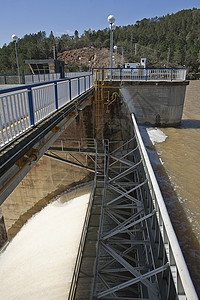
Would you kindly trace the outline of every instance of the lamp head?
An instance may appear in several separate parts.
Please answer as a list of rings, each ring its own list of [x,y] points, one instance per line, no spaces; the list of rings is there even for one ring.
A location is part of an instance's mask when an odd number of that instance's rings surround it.
[[[15,42],[16,41],[18,40],[18,37],[14,34],[13,33],[12,38]]]
[[[111,25],[112,24],[115,22],[115,18],[114,15],[109,15],[108,17],[108,21]]]

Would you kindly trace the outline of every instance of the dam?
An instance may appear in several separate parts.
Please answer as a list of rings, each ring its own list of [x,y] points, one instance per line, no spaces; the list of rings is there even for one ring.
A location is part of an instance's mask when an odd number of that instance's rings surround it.
[[[74,107],[80,118],[70,112],[72,118],[76,118],[69,125],[76,121],[77,125],[82,122],[81,115],[92,105],[92,116],[90,111],[86,116],[91,126],[86,125],[83,131],[78,131],[81,136],[87,136],[84,142],[80,138],[76,143],[75,139],[67,140],[67,127],[56,138],[52,138],[53,142],[44,152],[52,151],[61,153],[58,158],[63,156],[66,152],[75,155],[87,155],[90,161],[88,168],[95,170],[95,180],[93,204],[89,209],[94,212],[88,220],[84,232],[88,232],[87,237],[91,233],[90,222],[95,222],[92,226],[95,235],[99,231],[100,235],[92,238],[95,249],[97,244],[97,255],[94,255],[94,267],[95,273],[87,278],[81,276],[84,265],[84,253],[80,252],[77,261],[83,261],[80,265],[76,265],[75,269],[78,273],[73,275],[69,299],[80,299],[101,298],[132,299],[136,298],[141,299],[175,299],[176,293],[180,299],[187,299],[187,296],[183,296],[185,292],[195,294],[190,278],[173,231],[154,176],[143,147],[136,120],[133,111],[128,112],[128,103],[122,99],[127,97],[122,91],[122,98],[119,94],[119,87],[117,75],[112,88],[109,80],[103,80],[106,72],[97,72],[98,80],[94,80],[94,87],[96,91],[94,98],[90,98],[86,107],[80,103]],[[2,202],[7,202],[5,195],[10,192],[9,183],[7,190],[3,190]],[[183,96],[186,83],[180,83],[181,96]],[[160,111],[160,120],[155,113],[154,121],[161,123],[163,119]],[[97,145],[89,139],[95,133]],[[178,273],[180,269],[176,265],[182,265],[184,275]],[[176,124],[180,122],[180,112],[178,113],[179,119],[174,120]],[[154,87],[158,86],[161,82],[153,82]],[[120,273],[113,281],[113,274]],[[84,291],[85,296],[81,296],[80,291]],[[80,270],[80,276],[77,282],[77,275]],[[183,103],[176,106],[183,108]],[[87,294],[87,287],[92,285]],[[5,173],[10,171],[4,167]],[[28,163],[35,164],[36,160]],[[184,283],[184,276],[188,280]],[[102,103],[102,94],[105,104]],[[97,225],[99,219],[101,226]],[[16,185],[13,180],[11,184]],[[91,174],[91,170],[86,171]],[[83,282],[81,286],[81,277]]]

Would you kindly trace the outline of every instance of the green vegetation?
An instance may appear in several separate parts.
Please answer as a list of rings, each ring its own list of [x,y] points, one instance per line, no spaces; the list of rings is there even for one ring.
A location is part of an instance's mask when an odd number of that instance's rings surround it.
[[[130,25],[121,27],[117,27],[114,33],[114,44],[119,46],[119,54],[122,46],[124,49],[125,62],[130,62],[139,61],[140,57],[147,57],[147,67],[161,67],[167,64],[168,57],[169,59],[169,67],[179,67],[186,66],[190,77],[194,74],[200,73],[200,9],[192,8],[194,9],[182,10],[174,14],[137,21],[135,25]],[[47,37],[45,32],[41,31],[36,34],[26,35],[21,39],[17,43],[20,68],[20,73],[30,73],[29,68],[24,63],[24,59],[40,59],[53,58],[53,47],[55,44],[58,52],[62,52],[66,50],[91,46],[98,48],[109,47],[110,35],[108,28],[103,30],[93,31],[91,29],[87,30],[80,37],[77,29],[72,36],[65,34],[60,37],[54,37],[53,32]],[[16,63],[14,41],[8,45],[4,45],[0,50],[0,74],[16,74]],[[68,65],[68,71],[78,69],[78,65]]]

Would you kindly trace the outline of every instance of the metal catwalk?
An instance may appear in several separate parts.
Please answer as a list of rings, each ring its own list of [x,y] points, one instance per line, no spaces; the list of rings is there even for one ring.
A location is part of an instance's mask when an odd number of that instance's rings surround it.
[[[92,299],[122,299],[126,300],[141,299],[164,299],[168,300],[177,299],[197,299],[183,256],[174,232],[162,197],[153,172],[148,165],[148,159],[142,149],[143,145],[134,116],[132,116],[135,127],[135,136],[115,150],[109,149],[109,142],[106,147],[104,175],[104,191],[100,223],[98,244],[93,293]]]
[[[99,239],[94,290],[93,297],[99,299],[160,299],[160,294],[165,291],[167,293],[165,281],[170,280],[170,274],[166,256],[163,250],[155,259],[155,246],[152,246],[152,242],[158,233],[157,231],[155,211],[150,201],[147,181],[142,164],[141,158],[138,152],[138,147],[134,137],[126,143],[116,150],[106,154],[104,195],[103,200]],[[163,248],[160,241],[157,247]],[[162,284],[162,289],[158,288]]]

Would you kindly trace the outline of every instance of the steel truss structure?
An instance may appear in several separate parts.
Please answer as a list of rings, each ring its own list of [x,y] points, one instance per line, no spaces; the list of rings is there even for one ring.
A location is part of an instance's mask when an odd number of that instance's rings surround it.
[[[156,235],[156,223],[155,211],[149,200],[149,195],[147,181],[142,165],[141,157],[138,154],[138,147],[135,142],[135,138],[133,138],[112,153],[107,153],[106,160],[105,187],[103,200],[97,261],[94,293],[93,297],[100,299],[160,299],[160,293],[158,277],[163,277],[162,282],[169,276],[169,269],[165,253],[162,253],[162,258],[160,263],[154,259],[154,250],[152,246],[152,229],[153,227]]]
[[[180,269],[187,269],[185,262],[181,266],[177,267],[174,256],[170,242],[158,204],[155,199],[155,192],[146,171],[144,159],[141,155],[140,145],[136,135],[117,149],[113,151],[107,151],[105,158],[105,168],[104,172],[105,179],[100,228],[95,273],[93,295],[93,299],[115,299],[119,300],[148,299],[197,299],[192,284],[190,290],[191,295],[193,294],[194,298],[187,298],[184,285],[180,278]],[[191,280],[186,271],[185,274],[189,281]],[[178,256],[182,257],[181,249]]]

